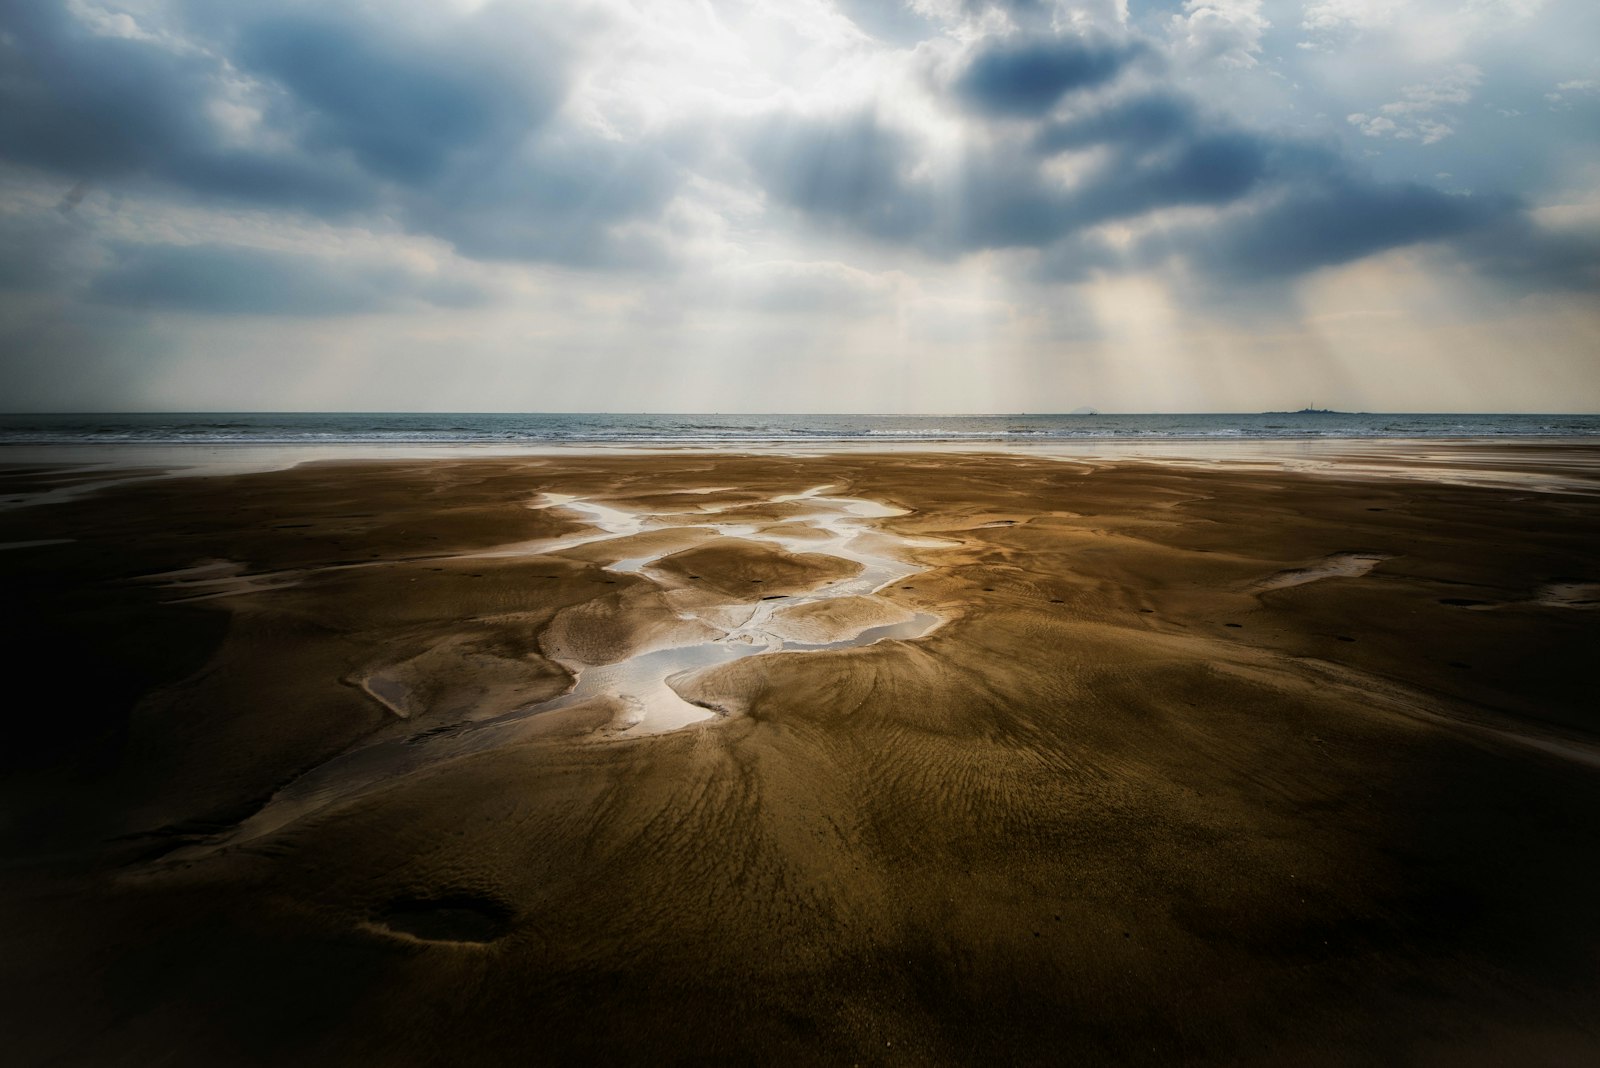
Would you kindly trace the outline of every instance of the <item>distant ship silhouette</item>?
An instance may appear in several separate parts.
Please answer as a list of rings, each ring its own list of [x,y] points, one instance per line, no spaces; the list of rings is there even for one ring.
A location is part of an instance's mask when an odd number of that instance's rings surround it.
[[[1264,415],[1300,415],[1343,414],[1353,414],[1329,409],[1324,409],[1312,407],[1307,407],[1296,411],[1271,411],[1260,413]]]

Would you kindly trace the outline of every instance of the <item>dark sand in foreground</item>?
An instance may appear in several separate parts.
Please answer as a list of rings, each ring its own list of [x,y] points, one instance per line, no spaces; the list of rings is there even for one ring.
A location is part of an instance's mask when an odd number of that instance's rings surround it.
[[[1600,1061],[1600,611],[1600,495],[1251,470],[973,455],[675,455],[317,464],[270,474],[156,481],[0,514],[0,543],[50,542],[3,549],[8,704],[0,796],[0,1047],[8,1064],[1064,1063],[1095,1062],[1595,1064]],[[718,714],[679,730],[638,736],[619,702],[604,695],[519,714],[570,690],[574,673],[701,637],[771,607],[797,643],[823,644],[869,627],[938,620],[923,638],[744,657],[674,681],[679,693]],[[860,574],[856,563],[707,530],[708,516],[823,544],[784,498],[820,487],[905,511],[854,521],[920,570],[879,592],[786,610],[785,598]],[[688,512],[681,529],[548,551],[559,540],[604,534],[572,508],[529,506],[550,492],[646,514]],[[5,493],[49,488],[55,472],[0,469]],[[606,569],[623,556],[660,559],[641,573]]]

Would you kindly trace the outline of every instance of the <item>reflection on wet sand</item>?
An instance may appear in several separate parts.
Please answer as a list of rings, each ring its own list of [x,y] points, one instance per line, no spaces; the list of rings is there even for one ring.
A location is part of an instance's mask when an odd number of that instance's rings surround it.
[[[600,700],[617,706],[611,729],[622,737],[673,731],[718,715],[718,709],[686,700],[675,686],[697,671],[745,657],[780,652],[822,653],[862,647],[886,640],[916,640],[933,630],[941,620],[927,611],[910,613],[873,597],[882,588],[923,570],[906,551],[950,544],[937,539],[876,532],[872,521],[905,514],[905,510],[861,498],[824,496],[825,486],[743,505],[740,511],[764,513],[762,521],[723,522],[714,518],[728,508],[708,507],[677,515],[635,511],[567,494],[544,493],[531,507],[576,513],[595,527],[592,532],[456,556],[460,559],[550,556],[610,543],[623,546],[644,533],[713,533],[716,537],[771,546],[779,558],[827,557],[844,563],[853,574],[789,594],[754,594],[734,599],[697,590],[653,566],[680,551],[672,540],[652,555],[619,557],[603,565],[605,570],[659,578],[679,623],[617,660],[593,664],[555,651],[550,658],[566,668],[576,680],[567,693],[487,719],[433,727],[412,735],[363,745],[319,765],[278,789],[264,806],[233,829],[175,854],[180,861],[272,833],[303,817],[444,761],[521,741],[533,716]],[[280,589],[293,583],[283,575],[248,575],[238,564],[216,561],[154,576],[194,600]],[[362,678],[361,688],[403,721],[412,718],[413,687],[386,668]],[[855,610],[818,629],[829,607],[847,600]]]

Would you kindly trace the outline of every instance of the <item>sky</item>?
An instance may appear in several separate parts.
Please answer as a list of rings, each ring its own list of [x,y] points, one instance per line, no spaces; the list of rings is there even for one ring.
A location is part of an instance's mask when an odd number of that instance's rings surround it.
[[[1307,405],[1369,411],[1600,412],[1600,4],[1588,0],[335,0],[0,0],[0,411],[183,410],[846,412],[1258,411]]]

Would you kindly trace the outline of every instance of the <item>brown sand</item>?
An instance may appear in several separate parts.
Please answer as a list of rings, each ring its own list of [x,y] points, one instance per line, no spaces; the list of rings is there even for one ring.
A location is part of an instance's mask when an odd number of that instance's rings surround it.
[[[926,1063],[1594,1063],[1600,1059],[1600,724],[1594,678],[1600,614],[1582,593],[1600,579],[1600,495],[1241,470],[963,455],[757,457],[681,455],[313,465],[273,474],[150,482],[0,515],[0,543],[71,540],[3,551],[10,706],[0,793],[0,1043],[10,1064]],[[791,611],[815,636],[926,612],[943,623],[920,640],[746,657],[677,681],[681,692],[730,714],[649,738],[618,735],[604,697],[518,720],[516,730],[473,729],[563,693],[577,670],[683,640],[690,610],[848,580],[846,562],[694,533],[642,536],[640,553],[670,552],[656,571],[614,573],[598,546],[497,556],[592,531],[572,513],[528,506],[546,491],[670,513],[734,504],[717,518],[789,527],[798,507],[770,501],[819,486],[907,510],[869,522],[926,568],[870,598]],[[9,485],[67,484],[29,469]]]

